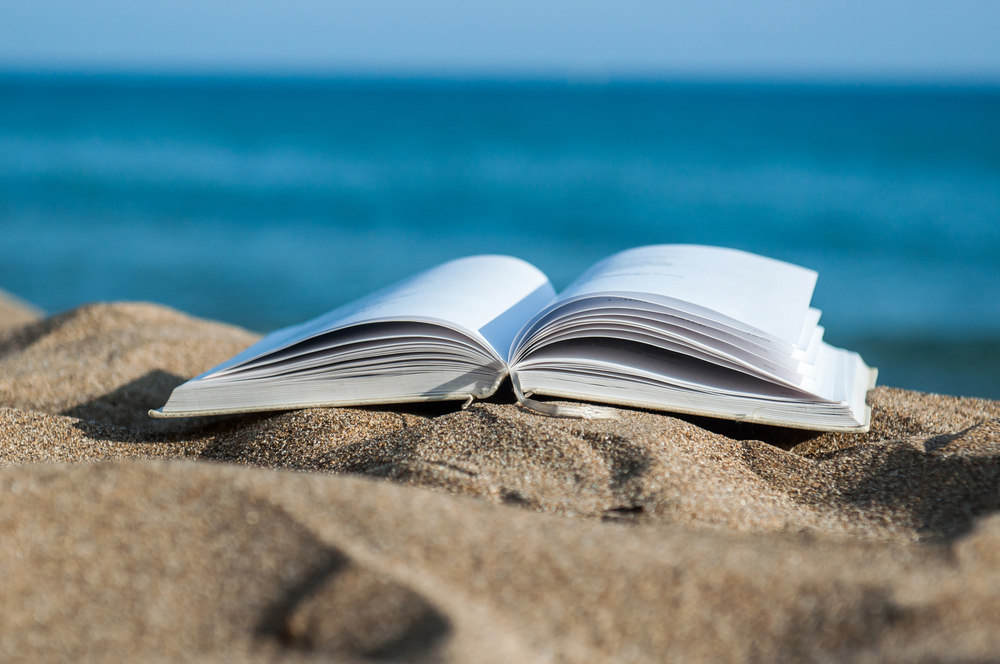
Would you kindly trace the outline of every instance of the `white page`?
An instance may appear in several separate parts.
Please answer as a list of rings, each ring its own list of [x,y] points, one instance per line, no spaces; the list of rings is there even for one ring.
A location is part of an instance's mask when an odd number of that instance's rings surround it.
[[[507,256],[485,255],[453,260],[397,283],[305,323],[274,332],[232,359],[202,375],[199,379],[316,335],[367,322],[405,321],[440,324],[470,334],[503,361],[515,333],[535,313],[556,295],[546,275],[523,260]]]
[[[429,342],[425,339],[417,338],[409,339],[398,338],[390,340],[380,339],[369,342],[337,347],[335,353],[302,360],[298,358],[273,364],[268,364],[223,376],[226,382],[254,380],[265,377],[277,377],[302,373],[313,370],[333,371],[341,367],[361,362],[394,361],[408,361],[415,358],[443,359],[453,359],[470,366],[490,366],[491,359],[480,352],[472,353],[453,343],[441,342]],[[494,358],[491,363],[499,364]],[[208,380],[216,380],[214,376]]]
[[[639,293],[602,293],[595,295],[582,295],[569,299],[557,299],[538,314],[518,333],[511,351],[511,364],[524,357],[530,347],[547,335],[550,328],[569,322],[581,316],[596,315],[605,311],[630,310],[635,315],[645,317],[664,317],[680,327],[699,332],[723,342],[738,346],[765,356],[782,355],[790,358],[795,349],[792,344],[770,338],[687,311],[681,311],[662,302],[652,301],[657,297]],[[718,314],[711,314],[718,318]]]
[[[736,371],[702,361],[685,354],[673,353],[641,344],[631,344],[612,339],[604,339],[599,343],[565,344],[542,349],[518,369],[519,373],[529,374],[531,370],[543,369],[556,370],[578,366],[583,368],[590,366],[616,372],[622,376],[650,377],[665,383],[692,388],[700,388],[728,394],[801,397],[808,395],[808,390],[780,385]],[[530,381],[522,380],[523,389],[532,389]]]
[[[773,363],[798,372],[804,364],[801,360],[719,329],[693,323],[685,319],[655,310],[650,306],[646,309],[604,306],[599,308],[586,307],[574,312],[567,312],[568,308],[559,310],[560,315],[544,325],[544,333],[532,335],[530,343],[523,343],[518,346],[518,358],[524,358],[540,345],[548,343],[551,336],[567,329],[586,331],[589,326],[612,322],[640,327],[650,326],[663,332],[667,338],[682,338],[695,344],[700,344],[727,353],[746,353],[758,357],[761,361]],[[586,305],[593,300],[583,300],[572,303]]]
[[[820,310],[810,307],[807,311],[807,315],[805,319],[799,340],[795,347],[799,351],[804,351],[809,348],[812,342],[812,338],[817,327],[822,314]]]
[[[809,319],[809,305],[817,276],[816,272],[787,263],[732,249],[692,245],[656,245],[627,250],[609,257],[588,270],[560,295],[559,299],[607,293],[642,293],[669,299],[669,306],[699,314],[704,310],[719,314],[734,323],[795,345],[799,343],[804,323]]]
[[[264,356],[224,370],[215,370],[207,380],[218,380],[230,377],[242,377],[264,371],[297,365],[307,366],[316,363],[328,364],[333,358],[333,350],[338,358],[344,355],[345,349],[394,347],[403,339],[419,340],[426,345],[444,342],[454,349],[464,348],[470,357],[484,357],[488,360],[490,356],[481,347],[468,339],[465,335],[445,327],[423,323],[399,322],[385,322],[353,326],[333,334],[323,334],[311,337],[308,341],[297,342],[279,351],[271,352]]]
[[[735,347],[716,347],[698,343],[689,337],[670,334],[649,326],[611,321],[596,321],[577,327],[569,326],[562,330],[546,335],[545,341],[535,346],[527,355],[528,362],[543,348],[569,340],[585,340],[618,338],[640,342],[653,347],[689,355],[698,359],[755,375],[765,379],[797,386],[802,382],[803,375],[794,369],[769,362]],[[521,367],[520,363],[513,366],[515,370]]]
[[[859,411],[850,404],[756,395],[736,395],[660,384],[630,376],[621,376],[588,368],[578,373],[532,371],[527,378],[537,389],[536,393],[555,397],[589,400],[632,407],[641,407],[766,424],[831,431],[848,431],[859,432],[867,429],[869,418],[864,408]]]

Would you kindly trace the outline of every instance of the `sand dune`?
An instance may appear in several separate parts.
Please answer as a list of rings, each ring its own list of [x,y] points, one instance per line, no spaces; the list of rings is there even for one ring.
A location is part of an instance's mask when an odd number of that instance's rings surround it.
[[[619,421],[552,420],[500,401],[456,408],[319,409],[192,422],[158,430],[142,415],[181,381],[232,355],[255,336],[150,304],[92,305],[51,318],[0,329],[0,467],[0,660],[325,661],[569,662],[618,661],[983,661],[1000,658],[1000,638],[993,626],[1000,609],[1000,402],[952,398],[880,387],[870,395],[875,420],[868,435],[815,434],[624,410]]]
[[[42,317],[42,311],[28,303],[4,291],[0,290],[0,331],[5,328],[21,326],[39,319]]]
[[[22,327],[0,327],[0,403],[13,407],[62,414],[146,430],[166,430],[191,427],[191,422],[162,422],[150,419],[140,406],[159,407],[172,389],[189,378],[223,361],[257,340],[258,336],[235,327],[196,319],[165,307],[143,303],[90,304]]]

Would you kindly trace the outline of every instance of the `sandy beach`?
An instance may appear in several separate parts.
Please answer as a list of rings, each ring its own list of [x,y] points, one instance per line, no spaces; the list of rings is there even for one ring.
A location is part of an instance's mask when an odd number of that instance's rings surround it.
[[[925,394],[880,386],[868,395],[874,422],[868,434],[820,434],[621,409],[619,420],[553,420],[524,410],[507,397],[469,406],[310,410],[201,420],[152,420],[146,410],[161,406],[176,385],[237,353],[258,337],[244,330],[147,303],[92,304],[46,318],[29,305],[3,295],[0,308],[0,661],[685,662],[980,662],[1000,659],[1000,402]]]

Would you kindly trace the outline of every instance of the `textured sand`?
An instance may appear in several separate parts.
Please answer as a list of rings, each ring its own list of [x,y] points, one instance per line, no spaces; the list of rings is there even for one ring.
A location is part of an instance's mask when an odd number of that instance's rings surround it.
[[[42,317],[42,312],[32,305],[0,289],[0,330],[9,327],[13,327],[23,325],[37,320]]]
[[[148,430],[190,429],[192,421],[161,421],[148,418],[148,408],[159,408],[175,386],[236,354],[260,337],[239,328],[198,320],[162,306],[140,303],[93,304],[20,327],[0,327],[0,404],[17,408],[71,416]]]
[[[937,396],[880,387],[869,396],[875,419],[868,435],[814,434],[623,410],[619,422],[546,419],[505,402],[419,409],[319,409],[192,422],[161,431],[142,416],[179,382],[230,356],[255,338],[243,331],[150,305],[93,305],[0,333],[0,661],[132,661],[547,661],[992,661],[1000,659],[1000,514],[1000,402]]]

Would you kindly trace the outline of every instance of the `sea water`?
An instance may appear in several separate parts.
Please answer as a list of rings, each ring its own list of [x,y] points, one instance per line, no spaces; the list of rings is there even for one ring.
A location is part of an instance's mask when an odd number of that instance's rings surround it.
[[[823,310],[828,341],[860,351],[881,372],[880,383],[930,391],[1000,399],[1000,88],[614,82],[603,85],[571,85],[566,82],[49,76],[0,76],[0,286],[52,313],[94,300],[150,300],[263,332],[307,319],[415,272],[464,254],[501,253],[522,257],[542,269],[559,289],[601,257],[629,247],[657,243],[697,243],[740,248],[814,268],[820,275],[813,303]]]

